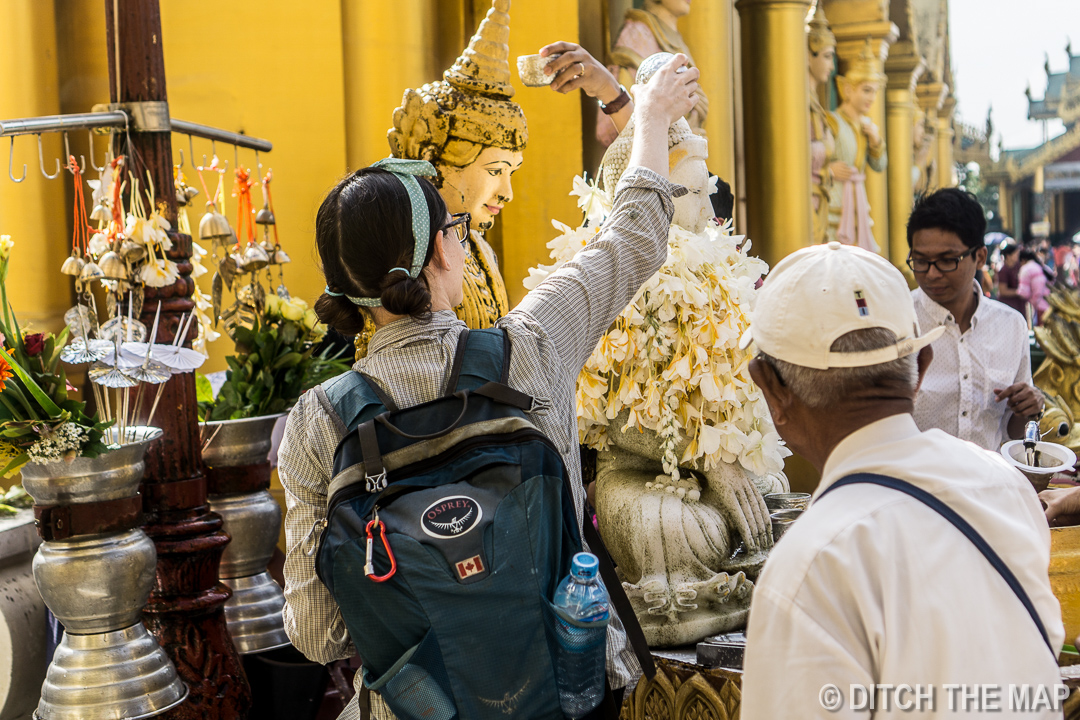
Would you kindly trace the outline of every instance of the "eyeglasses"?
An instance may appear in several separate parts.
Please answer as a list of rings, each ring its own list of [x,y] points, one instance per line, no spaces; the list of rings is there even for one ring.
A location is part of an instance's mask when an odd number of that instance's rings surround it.
[[[934,261],[908,256],[906,263],[913,272],[921,274],[929,272],[931,266],[935,267],[940,273],[950,273],[957,270],[960,262],[966,257],[975,253],[979,248],[971,248],[958,256],[949,258],[942,258]]]
[[[451,214],[452,221],[443,226],[442,230],[445,231],[453,229],[454,235],[456,240],[461,243],[462,247],[466,247],[466,241],[470,234],[470,227],[471,215],[468,213]]]

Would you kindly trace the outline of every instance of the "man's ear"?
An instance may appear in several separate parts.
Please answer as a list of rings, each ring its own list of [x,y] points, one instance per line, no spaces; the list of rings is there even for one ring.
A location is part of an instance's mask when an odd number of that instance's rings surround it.
[[[917,358],[918,378],[914,394],[917,396],[919,388],[920,388],[926,372],[931,364],[933,357],[933,353],[932,346],[928,345],[919,351]]]
[[[976,263],[977,268],[982,268],[985,264],[987,260],[988,252],[987,248],[985,246],[975,251],[974,255]]]
[[[786,424],[787,420],[787,412],[790,407],[793,396],[789,389],[785,386],[771,364],[755,357],[749,364],[750,375],[753,380],[762,391],[770,410],[774,425],[779,426]]]

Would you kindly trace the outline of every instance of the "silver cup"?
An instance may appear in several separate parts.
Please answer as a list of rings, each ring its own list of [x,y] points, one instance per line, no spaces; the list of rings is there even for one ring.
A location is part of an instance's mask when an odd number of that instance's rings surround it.
[[[808,506],[810,501],[811,495],[807,493],[792,493],[772,493],[764,496],[765,502],[767,507],[770,511],[774,511],[788,509],[794,509],[805,510]]]
[[[800,509],[785,509],[774,512],[770,515],[772,526],[772,530],[774,543],[778,541],[787,531],[795,521],[804,511]]]

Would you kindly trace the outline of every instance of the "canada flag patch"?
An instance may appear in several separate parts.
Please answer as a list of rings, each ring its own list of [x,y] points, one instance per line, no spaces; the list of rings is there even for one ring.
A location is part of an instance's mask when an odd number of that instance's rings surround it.
[[[477,555],[460,562],[456,563],[456,570],[461,580],[483,572],[484,568],[481,557]]]

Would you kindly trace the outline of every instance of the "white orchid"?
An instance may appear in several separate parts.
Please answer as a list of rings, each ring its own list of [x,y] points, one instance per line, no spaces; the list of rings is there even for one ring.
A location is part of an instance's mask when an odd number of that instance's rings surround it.
[[[138,273],[139,280],[148,287],[166,287],[173,284],[178,279],[178,269],[176,263],[163,257],[159,258],[151,253],[147,257]]]
[[[720,226],[713,224],[697,235],[675,225],[669,232],[667,261],[658,273],[648,280],[601,340],[586,363],[578,380],[577,409],[581,442],[600,451],[609,448],[609,433],[639,427],[655,431],[660,439],[665,471],[677,478],[679,464],[711,469],[722,463],[737,463],[758,477],[781,472],[788,451],[773,428],[764,398],[749,376],[749,354],[737,346],[747,326],[757,283],[769,268],[764,262],[747,254],[751,244],[744,236],[734,236],[730,222]],[[597,233],[611,205],[610,198],[594,184],[578,176],[571,194],[577,197],[586,220],[576,229],[553,220],[558,236],[547,243],[553,263],[532,268],[524,285],[531,290],[576,255]],[[624,410],[629,418],[623,427],[608,427]],[[675,450],[686,437],[684,457],[677,457]]]

